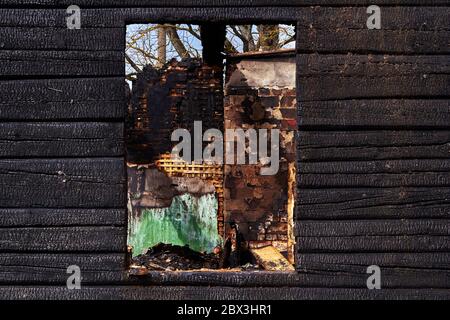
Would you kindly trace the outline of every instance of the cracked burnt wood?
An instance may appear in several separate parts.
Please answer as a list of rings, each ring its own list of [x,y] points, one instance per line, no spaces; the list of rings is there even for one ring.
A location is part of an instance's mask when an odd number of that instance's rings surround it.
[[[295,229],[299,252],[313,252],[317,251],[326,252],[367,252],[448,252],[450,249],[450,227],[449,220],[444,219],[440,220],[373,220],[331,221],[297,220]]]
[[[341,99],[398,98],[413,98],[430,97],[443,98],[449,96],[450,72],[450,56],[444,55],[371,55],[347,54],[348,55],[332,54],[323,55],[317,54],[298,54],[297,59],[297,88],[302,91],[299,101],[317,101]]]
[[[403,187],[396,188],[346,188],[324,189],[301,189],[297,192],[302,197],[298,197],[296,208],[296,219],[303,220],[307,219],[316,220],[343,219],[392,219],[396,218],[401,219],[411,218],[424,219],[424,221],[429,221],[436,218],[448,218],[450,213],[450,188],[435,188],[425,187],[419,188]]]
[[[327,188],[340,187],[450,187],[450,161],[447,159],[412,159],[410,160],[387,160],[324,162],[303,162],[298,164],[298,185],[302,187]]]
[[[30,28],[18,27],[0,27],[0,38],[2,42],[2,50],[71,50],[75,51],[79,50],[100,51],[104,51],[108,50],[115,51],[120,51],[124,50],[124,38],[125,40],[124,28],[84,28],[76,31],[66,28],[44,28],[34,27]]]
[[[369,259],[366,265],[352,265],[350,257],[346,263],[344,259],[340,260],[331,268],[326,265],[321,265],[308,260],[304,260],[303,256],[309,254],[299,254],[298,264],[299,262],[298,272],[180,272],[175,273],[159,272],[152,272],[143,277],[131,277],[127,280],[127,284],[162,285],[183,285],[187,286],[194,285],[205,285],[243,287],[301,287],[305,288],[318,287],[340,287],[367,288],[367,266],[372,265]],[[399,288],[403,287],[416,288],[450,288],[450,272],[447,267],[438,269],[436,264],[430,268],[420,267],[402,267],[401,263],[394,266],[389,266],[379,259],[372,259],[383,268],[383,288]],[[399,254],[400,260],[403,255]],[[436,253],[434,259],[438,258]]]
[[[360,235],[345,236],[327,236],[305,237],[301,236],[296,238],[298,248],[303,252],[346,252],[350,253],[373,252],[446,252],[450,251],[449,236],[420,235],[412,236],[399,235],[375,236]]]
[[[444,300],[450,298],[450,291],[445,289],[394,289],[376,290],[341,288],[290,288],[286,287],[274,288],[244,288],[222,287],[176,286],[85,286],[80,290],[68,290],[66,286],[24,286],[18,287],[0,286],[0,297],[10,300],[120,300],[124,299],[139,300],[257,300],[332,300],[343,299],[362,300],[366,299],[381,300],[390,299],[397,300],[412,299],[410,300],[420,299],[433,300],[440,299]]]
[[[31,252],[52,252],[59,251],[68,252],[72,251],[77,252],[121,252],[126,246],[126,227],[88,226],[80,227],[36,227],[0,228],[0,251],[7,252],[18,252],[22,251]]]
[[[323,161],[364,160],[368,159],[377,160],[414,159],[438,159],[436,158],[447,159],[450,155],[450,131],[439,131],[435,130],[419,131],[400,131],[375,130],[371,131],[305,131],[299,132],[297,137],[298,145],[297,155],[299,160],[306,161]]]
[[[121,76],[125,67],[124,52],[114,51],[54,51],[22,50],[0,50],[0,80],[6,78],[16,78],[20,76],[28,77],[63,76],[69,77],[80,76],[94,76],[98,77],[105,76]]]
[[[365,53],[369,52],[376,53],[408,53],[412,54],[425,53],[450,53],[448,42],[450,31],[448,24],[450,17],[450,8],[430,7],[382,7],[382,30],[369,30],[366,25],[368,15],[366,7],[349,7],[341,8],[315,7],[312,12],[305,14],[299,21],[297,31],[298,42],[297,51],[302,52],[314,52],[335,53],[360,52]]]
[[[299,252],[296,257],[296,262],[301,275],[303,273],[335,279],[341,277],[348,278],[342,281],[342,284],[351,284],[362,288],[366,286],[367,276],[367,267],[371,265],[376,265],[380,266],[383,276],[382,286],[386,288],[396,288],[406,287],[417,288],[421,287],[450,288],[450,276],[449,253],[434,253],[430,252],[422,253],[356,253],[352,254],[348,253],[307,253]],[[308,281],[308,285],[312,285],[313,281]],[[340,276],[336,276],[338,272]]]
[[[424,6],[437,5],[449,5],[450,3],[448,0],[430,0],[425,3],[421,0],[304,0],[300,1],[296,0],[279,0],[275,6],[272,0],[78,0],[78,5],[86,7],[179,7],[219,7],[247,7],[270,6],[274,8],[277,6],[310,6],[314,5],[331,6],[358,5],[411,5]],[[69,0],[0,0],[0,5],[6,6],[17,7],[32,5],[39,7],[66,7],[72,4]]]
[[[383,266],[387,268],[405,268],[428,269],[446,270],[450,270],[450,253],[435,253],[431,252],[419,253],[382,253],[358,253],[354,254],[344,253],[299,253],[297,262],[301,267],[305,265],[305,269],[310,268],[318,268],[320,271],[319,265],[324,270],[339,271],[339,265],[351,267],[366,267],[372,264]]]
[[[12,283],[44,284],[46,283],[59,284],[63,285],[67,280],[67,267],[71,265],[78,265],[82,271],[83,283],[87,284],[92,283],[112,283],[121,281],[125,278],[126,260],[125,253],[27,253],[4,253],[0,254],[0,283],[5,284]]]
[[[449,128],[450,124],[450,99],[388,99],[364,99],[342,100],[316,101],[306,101],[299,103],[298,108],[299,126],[302,128],[358,128],[365,130],[376,128],[391,128],[395,129],[414,128],[418,130],[425,128]],[[419,135],[425,131],[418,131],[417,134]]]
[[[124,91],[125,83],[123,78],[116,78],[49,79],[21,80],[19,87],[16,81],[0,81],[0,120],[87,120],[112,119],[120,121],[124,120],[126,107]]]
[[[301,8],[285,6],[275,7],[271,6],[251,7],[234,7],[220,6],[216,7],[200,6],[194,6],[186,8],[162,7],[136,7],[106,8],[102,9],[83,6],[78,3],[82,8],[81,12],[82,30],[71,30],[82,34],[83,28],[92,28],[90,27],[107,28],[125,27],[125,23],[129,24],[136,23],[184,23],[188,21],[192,23],[211,22],[243,23],[264,21],[268,23],[294,23],[310,10],[309,8]],[[67,15],[66,10],[67,6],[51,7],[44,9],[32,8],[26,9],[2,8],[0,3],[0,26],[11,27],[45,27],[66,28]],[[125,41],[124,37],[121,41]]]
[[[286,287],[319,288],[323,287],[334,288],[344,287],[359,288],[366,288],[367,275],[366,270],[371,261],[366,265],[348,266],[343,262],[338,262],[332,267],[303,262],[303,267],[299,267],[299,272],[166,272],[151,272],[145,276],[135,277],[129,277],[126,267],[124,254],[101,254],[91,253],[87,254],[29,253],[25,254],[16,253],[0,255],[0,284],[8,285],[21,284],[37,285],[42,284],[64,285],[67,280],[67,266],[72,265],[79,265],[82,271],[84,285],[111,285],[168,286],[225,287],[248,288],[273,288]],[[449,270],[425,269],[421,267],[416,268],[386,267],[378,258],[378,264],[383,266],[383,289],[404,287],[413,288],[449,288]]]
[[[57,38],[62,29],[67,29],[67,7],[59,9],[44,8],[30,8],[24,9],[2,8],[0,3],[0,27],[11,28],[48,28],[58,33],[52,36]],[[84,7],[81,13],[82,29],[76,30],[72,30],[72,36],[77,35],[81,36],[92,33],[89,31],[85,33],[83,29],[93,30],[94,28],[101,34],[106,34],[107,31],[111,31],[110,37],[113,35],[119,36],[118,30],[122,30],[120,37],[124,36],[125,28],[125,23],[116,10],[112,9],[88,9]],[[114,30],[110,30],[110,28],[118,28]],[[126,44],[122,42],[122,47]],[[35,39],[26,39],[30,41]],[[102,28],[107,28],[102,31]],[[75,41],[77,39],[71,38]]]
[[[224,22],[298,22],[299,76],[298,96],[300,125],[324,134],[306,133],[303,147],[308,161],[318,162],[318,167],[308,166],[312,190],[300,185],[296,218],[308,220],[304,227],[313,232],[316,227],[322,232],[320,237],[300,237],[297,256],[299,273],[258,277],[254,275],[187,275],[153,274],[146,280],[128,278],[126,274],[125,240],[125,175],[122,158],[74,159],[25,159],[29,155],[56,157],[71,151],[69,147],[59,151],[40,151],[33,143],[21,154],[21,160],[0,160],[0,224],[18,248],[46,230],[39,244],[50,245],[52,253],[4,252],[0,253],[0,283],[9,285],[0,288],[1,298],[115,299],[120,298],[153,299],[157,298],[242,299],[310,299],[314,298],[379,299],[449,299],[448,280],[448,248],[441,252],[429,252],[449,246],[441,241],[446,235],[399,235],[403,230],[433,232],[446,229],[437,223],[448,221],[450,188],[441,186],[446,179],[446,170],[442,181],[435,181],[439,160],[444,160],[449,119],[448,38],[449,0],[333,0],[277,1],[278,8],[269,0],[224,1],[99,0],[80,0],[83,30],[74,30],[80,37],[65,31],[67,0],[0,0],[0,26],[6,30],[0,40],[0,78],[16,80],[0,81],[0,119],[21,122],[22,129],[34,121],[51,121],[46,128],[51,128],[55,121],[67,121],[68,128],[78,123],[123,122],[125,110],[122,47],[125,22]],[[80,227],[86,232],[97,227],[119,231],[122,245],[116,252],[58,252],[65,244],[52,244],[53,239],[68,239]],[[95,285],[79,291],[67,291],[65,269],[73,261],[83,267],[85,283]],[[374,160],[415,159],[423,159],[412,179],[415,163],[396,163],[392,172],[372,173],[370,178],[361,178]],[[384,30],[365,31],[365,5],[381,4]],[[367,291],[365,268],[371,264],[382,265],[384,290]],[[325,170],[345,171],[343,165],[358,171],[355,187],[345,187],[340,181],[347,173],[335,174],[331,190],[323,180],[334,173],[320,174],[322,163]],[[354,232],[343,228],[353,224],[359,234],[367,228],[374,234],[358,236],[355,241],[341,236],[335,239],[324,234]],[[430,172],[433,176],[427,186],[411,187]],[[376,235],[384,227],[393,228],[397,235]],[[54,174],[69,169],[72,182]],[[330,128],[340,133],[341,138],[325,135]],[[88,154],[94,150],[79,145],[80,154]],[[95,237],[92,233],[82,240],[92,245]],[[427,150],[434,159],[427,170]],[[385,163],[378,162],[373,168],[383,171]],[[404,218],[414,218],[418,221],[399,222]],[[342,164],[329,164],[329,160],[340,160]],[[409,181],[400,179],[400,175],[410,175]],[[387,252],[401,247],[406,252]],[[361,219],[370,219],[370,225],[365,226]],[[385,56],[367,53],[392,53]],[[411,132],[396,133],[405,128]],[[409,239],[415,248],[407,247]],[[374,237],[383,238],[374,244]],[[319,224],[326,219],[329,225]],[[359,142],[363,147],[357,153]],[[408,138],[417,140],[409,144]]]
[[[0,208],[0,225],[3,227],[39,227],[43,226],[48,227],[77,226],[126,226],[127,222],[127,214],[126,209],[60,209],[36,208],[14,208],[10,209],[6,208]]]
[[[428,52],[447,52],[446,46],[440,47],[436,45],[445,40],[445,36],[449,31],[447,22],[450,12],[447,7],[434,7],[430,4],[427,6],[383,7],[383,30],[375,32],[367,30],[366,24],[367,18],[366,7],[352,7],[352,3],[348,3],[343,7],[310,7],[309,5],[300,7],[270,7],[273,3],[260,7],[249,7],[245,5],[239,8],[222,6],[210,7],[206,5],[191,6],[177,10],[177,15],[172,14],[173,8],[169,8],[152,6],[135,8],[131,7],[100,9],[92,6],[88,7],[82,5],[81,17],[83,28],[75,32],[82,35],[85,28],[115,28],[124,26],[124,21],[131,22],[159,21],[166,22],[177,22],[214,20],[219,21],[245,22],[251,20],[261,20],[278,22],[283,21],[293,22],[298,21],[299,41],[297,48],[301,51],[311,50],[316,51],[324,50],[336,52],[340,50],[344,52],[365,50],[370,46],[379,51],[391,47],[398,52],[408,52],[412,50]],[[49,27],[66,29],[67,8],[55,9],[51,7],[44,9],[0,9],[0,26],[9,27]],[[428,46],[424,46],[423,35],[428,35]],[[334,39],[330,41],[330,36],[339,37],[339,43]],[[434,46],[430,45],[430,40],[434,40]],[[382,34],[384,43],[379,41]],[[343,38],[344,33],[350,38]],[[408,37],[399,36],[406,33]],[[330,32],[326,40],[327,35],[325,31]],[[297,1],[294,5],[300,5]]]
[[[38,157],[80,157],[103,156],[124,156],[124,150],[123,133],[124,127],[123,123],[94,122],[90,123],[80,122],[63,123],[55,122],[39,122],[25,123],[9,122],[7,123],[0,123],[0,157],[5,158]]]
[[[388,220],[354,220],[350,221],[342,220],[328,221],[296,220],[295,232],[296,236],[312,237],[317,236],[397,236],[401,235],[408,236],[419,236],[423,235],[436,236],[450,236],[450,220],[446,219],[418,220],[416,219]]]
[[[10,207],[27,208],[34,207],[53,208],[125,208],[126,202],[125,168],[123,158],[87,158],[85,159],[46,159],[0,160],[0,207],[12,208]]]

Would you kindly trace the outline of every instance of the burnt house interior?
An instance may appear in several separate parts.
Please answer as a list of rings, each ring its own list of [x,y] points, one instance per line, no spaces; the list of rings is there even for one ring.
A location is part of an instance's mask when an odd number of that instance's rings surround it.
[[[126,127],[128,191],[128,242],[131,259],[131,271],[138,275],[151,271],[215,270],[276,271],[294,271],[294,209],[296,196],[296,145],[297,119],[295,76],[296,65],[294,48],[268,51],[225,54],[226,26],[222,24],[202,24],[200,28],[202,52],[201,58],[173,58],[158,67],[148,65],[127,85],[128,115]],[[197,122],[201,122],[201,136],[210,128],[225,132],[230,129],[279,131],[279,168],[274,175],[261,175],[261,168],[267,165],[262,158],[251,164],[248,155],[254,151],[247,140],[245,147],[246,164],[236,163],[195,161],[189,163],[173,156],[172,151],[178,142],[172,141],[171,136],[175,129],[186,129],[194,136]],[[233,141],[224,133],[224,145]],[[208,147],[209,141],[203,141],[202,150]]]

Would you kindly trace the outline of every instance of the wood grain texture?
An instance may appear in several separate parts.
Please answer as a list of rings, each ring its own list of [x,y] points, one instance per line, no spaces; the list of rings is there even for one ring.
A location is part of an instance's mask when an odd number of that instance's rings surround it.
[[[444,219],[440,219],[420,220],[416,219],[404,220],[406,219],[399,220],[395,219],[389,220],[363,220],[341,221],[343,220],[330,221],[296,220],[295,231],[296,236],[310,237],[317,236],[351,236],[395,236],[399,235],[412,236],[418,235],[441,236],[450,236],[450,220]]]
[[[380,253],[299,253],[297,256],[297,263],[306,269],[319,267],[323,270],[339,270],[339,266],[346,267],[366,267],[370,265],[378,265],[384,268],[389,268],[434,269],[444,271],[450,270],[450,253],[435,253],[431,252],[421,253],[410,253],[406,252],[398,253],[386,253],[382,252]]]
[[[445,159],[415,159],[413,160],[390,160],[325,162],[304,162],[298,164],[298,175],[297,177],[298,185],[302,187],[326,188],[341,187],[446,187],[450,186],[450,162]]]
[[[299,252],[448,252],[450,240],[448,220],[387,220],[323,221],[309,221],[299,220],[296,224],[295,232]]]
[[[233,287],[301,287],[305,288],[318,287],[343,288],[341,287],[356,288],[367,288],[367,266],[371,265],[350,266],[342,262],[333,267],[323,266],[297,259],[299,272],[186,272],[170,273],[150,272],[146,277],[131,277],[125,282],[129,284],[179,286],[204,286],[202,285]],[[441,270],[414,268],[388,268],[383,266],[383,288],[426,288],[431,286],[435,288],[450,288],[450,272],[446,270]]]
[[[9,285],[19,284],[38,285],[43,284],[64,285],[67,280],[67,267],[71,265],[79,265],[83,276],[82,285],[122,285],[174,287],[179,286],[243,288],[294,288],[298,287],[307,288],[366,288],[367,275],[366,270],[369,264],[360,266],[346,265],[342,262],[334,266],[320,266],[310,263],[303,265],[298,272],[194,272],[151,272],[145,276],[129,276],[121,265],[124,261],[119,254],[62,254],[53,253],[49,254],[27,254],[33,258],[29,259],[22,258],[23,254],[12,254],[11,262],[0,263],[0,284]],[[415,268],[393,268],[383,267],[382,289],[397,288],[449,288],[449,270],[442,270]],[[55,260],[55,265],[48,264]],[[11,265],[12,261],[16,265]]]
[[[67,268],[72,265],[78,265],[82,273],[82,283],[86,284],[105,283],[113,284],[122,282],[126,277],[126,253],[120,253],[48,253],[4,253],[0,255],[0,283],[5,284],[19,283],[36,284],[56,284],[65,285],[68,276]]]
[[[19,76],[26,77],[34,77],[57,76],[70,77],[93,76],[123,76],[125,65],[124,52],[112,51],[41,51],[2,50],[0,53],[0,80],[6,78],[15,78]]]
[[[80,290],[69,290],[64,286],[57,287],[47,286],[0,286],[0,298],[11,300],[15,299],[20,300],[119,300],[127,299],[136,300],[254,300],[329,300],[348,299],[355,300],[374,299],[378,300],[385,299],[402,300],[406,299],[445,300],[450,298],[450,291],[445,289],[398,289],[374,290],[343,288],[267,288],[243,288],[221,287],[175,286],[171,287],[163,286],[85,286]]]
[[[301,91],[300,101],[347,99],[390,98],[403,97],[407,98],[434,97],[449,97],[450,71],[450,57],[445,55],[417,56],[363,55],[357,55],[353,54],[343,55],[330,54],[326,55],[314,54],[299,54],[297,60],[297,88]]]
[[[26,228],[22,227],[18,228],[0,228],[0,251],[7,252],[17,252],[21,251],[30,252],[53,252],[57,251],[68,252],[72,251],[79,252],[124,252],[126,249],[126,227],[88,226],[90,227],[60,227]]]
[[[65,226],[126,226],[127,222],[127,209],[56,209],[16,208],[14,209],[0,209],[0,227],[33,227],[52,226],[56,227]]]
[[[433,130],[415,131],[405,130],[393,131],[381,130],[359,131],[302,131],[298,132],[297,140],[298,144],[298,158],[302,161],[333,161],[356,160],[368,160],[423,159],[437,158],[446,159],[450,156],[450,131],[445,130],[439,131]]]
[[[169,8],[124,8],[115,12],[127,23],[147,23],[148,21],[174,23],[184,23],[188,21],[192,23],[211,22],[220,22],[230,24],[242,24],[251,22],[258,23],[285,23],[294,24],[302,17],[302,8],[277,6],[278,7],[217,7],[200,6],[189,8],[179,8],[175,7]]]
[[[21,159],[0,159],[0,269],[0,297],[10,299],[287,299],[450,299],[449,252],[450,166],[448,160],[450,111],[449,98],[449,0],[284,0],[276,2],[265,0],[170,1],[152,0],[81,0],[83,29],[70,32],[65,28],[65,8],[73,3],[68,0],[0,0],[0,80],[0,120],[15,121],[0,124],[0,157]],[[125,23],[148,22],[275,22],[298,23],[298,88],[300,128],[307,130],[299,134],[299,194],[296,211],[298,251],[297,255],[298,273],[261,275],[244,273],[176,274],[152,273],[144,279],[130,278],[126,272],[126,190],[121,127],[125,114],[123,36]],[[71,292],[65,288],[66,269],[69,264],[81,265],[83,274],[83,290]],[[367,5],[382,4],[382,30],[369,32],[365,27]],[[369,264],[381,265],[383,290],[368,291],[365,286]],[[64,157],[59,159],[40,159],[43,157]]]
[[[430,0],[425,3],[420,0],[304,0],[300,1],[294,0],[280,0],[275,3],[269,0],[205,0],[137,0],[79,0],[78,5],[86,7],[178,7],[246,7],[269,6],[277,7],[280,6],[294,6],[329,5],[333,6],[352,5],[369,5],[373,4],[384,5],[418,5],[422,6],[439,5],[449,5],[449,0]],[[72,4],[69,0],[1,0],[0,5],[16,7],[25,6],[60,7],[64,6],[66,7]]]
[[[402,32],[418,39],[426,32],[435,39],[442,39],[449,30],[447,22],[450,14],[448,7],[436,7],[430,2],[424,3],[418,0],[415,6],[393,6],[383,7],[383,22],[381,31],[376,31],[371,34],[366,32],[367,6],[352,7],[349,0],[345,7],[309,6],[304,6],[298,1],[293,0],[292,6],[270,6],[274,3],[269,1],[265,6],[249,6],[240,1],[234,6],[223,6],[209,7],[210,1],[206,0],[207,4],[194,7],[183,8],[170,6],[166,7],[160,7],[154,6],[135,8],[125,6],[117,9],[110,7],[93,9],[82,5],[81,18],[83,28],[105,28],[124,27],[125,23],[136,21],[161,21],[172,22],[203,21],[212,19],[231,22],[258,20],[298,22],[299,36],[299,44],[298,49],[305,50],[313,46],[333,48],[333,43],[321,43],[322,39],[312,37],[316,34],[327,36],[323,31],[327,31],[339,37],[339,32],[353,32],[353,42],[341,38],[348,50],[355,47],[354,41],[359,41],[359,45],[377,45],[381,48],[386,45],[377,41],[380,34],[384,35],[390,44],[396,46],[390,39],[396,37],[399,42],[396,47],[409,43],[419,50],[426,49],[421,47],[424,43],[413,44],[411,40],[398,38],[398,32]],[[53,10],[51,5],[44,10],[31,8],[25,9],[0,9],[0,26],[9,27],[43,27],[66,28],[66,22],[67,14],[65,9],[70,3],[63,8]],[[178,6],[186,5],[186,1],[181,1]],[[361,35],[368,35],[370,42]],[[434,48],[440,51],[446,48]],[[305,41],[306,36],[312,41]],[[99,0],[92,3],[99,4]],[[359,51],[365,47],[358,47]]]
[[[123,78],[82,78],[78,79],[52,79],[20,80],[20,85],[15,81],[0,81],[0,120],[83,120],[112,119],[124,120],[125,116],[126,105],[125,98],[125,83]]]
[[[55,31],[62,32],[58,29],[67,29],[67,17],[69,16],[66,11],[68,5],[60,9],[40,8],[34,9],[29,7],[20,9],[8,8],[0,8],[0,27],[23,28],[27,28],[31,27],[38,28],[48,28]],[[121,11],[109,8],[98,9],[88,9],[84,7],[81,13],[82,30],[70,30],[67,34],[72,36],[85,34],[83,29],[91,29],[96,28],[99,33],[102,32],[101,28],[120,28],[125,32],[125,22],[121,17]]]
[[[419,218],[428,221],[437,218],[448,218],[450,214],[450,188],[414,188],[401,187],[397,188],[349,188],[327,189],[298,189],[299,194],[296,206],[296,219],[302,220],[307,219],[319,220],[324,219],[393,219]]]
[[[403,31],[447,31],[450,29],[447,22],[450,15],[450,9],[447,7],[437,7],[432,5],[432,2],[421,2],[424,6],[402,6],[398,5],[386,6],[381,6],[382,14],[382,27],[381,32],[390,30]],[[328,30],[331,32],[341,29],[367,30],[367,19],[369,15],[367,12],[367,6],[349,6],[343,7],[321,6],[301,9],[304,14],[304,18],[298,21],[298,28],[303,29],[311,28],[318,30]],[[427,3],[431,5],[426,6]]]
[[[364,99],[342,100],[316,101],[306,101],[298,103],[298,119],[300,128],[313,128],[317,127],[321,128],[325,127],[330,128],[360,128],[363,130],[374,128],[417,128],[418,130],[426,128],[448,128],[450,123],[450,103],[449,99],[434,99]],[[317,99],[321,99],[320,95]]]
[[[448,40],[450,36],[450,31],[419,31],[385,30],[377,32],[368,29],[362,30],[356,30],[342,29],[331,32],[328,30],[305,29],[305,34],[299,29],[300,45],[299,50],[303,52],[338,52],[342,53],[349,52],[393,53],[412,53],[416,54],[423,53],[450,53],[450,48],[448,44]]]
[[[0,160],[0,207],[11,208],[29,208],[33,207],[52,208],[125,208],[126,200],[125,167],[123,158],[97,158],[87,159],[47,159]]]
[[[297,246],[301,252],[325,252],[327,253],[334,252],[358,253],[369,252],[449,252],[450,248],[450,237],[438,235],[388,235],[384,236],[378,235],[374,236],[366,235],[353,236],[317,236],[305,237],[301,236],[296,238]]]
[[[447,22],[450,18],[450,8],[426,7],[382,7],[382,25],[380,30],[369,30],[366,25],[368,15],[365,7],[350,7],[342,8],[316,7],[305,13],[303,17],[299,19],[297,31],[298,43],[297,49],[301,52],[337,52],[408,53],[448,53],[450,49],[449,42],[450,30]]]
[[[143,7],[125,7],[116,8],[108,7],[103,9],[84,6],[78,3],[81,8],[81,30],[70,30],[75,34],[81,34],[83,28],[115,28],[119,27],[125,29],[125,24],[158,22],[175,23],[195,23],[211,21],[233,23],[242,23],[251,21],[258,22],[264,21],[269,22],[288,22],[293,24],[311,10],[307,7],[303,8],[279,6],[227,7],[221,6],[217,7],[199,6],[186,8],[176,7],[157,7],[153,6]],[[0,3],[0,26],[9,27],[42,27],[67,28],[67,16],[66,9],[70,3],[65,6],[50,6],[44,9],[37,6],[33,8],[28,7],[14,10],[14,6],[2,9]]]
[[[350,254],[346,253],[298,253],[296,257],[297,267],[301,274],[307,274],[316,275],[317,279],[323,279],[331,278],[340,281],[340,285],[359,287],[366,287],[367,275],[367,266],[376,265],[380,267],[382,275],[382,288],[417,288],[421,287],[448,288],[450,287],[449,257],[448,253],[356,253]],[[327,283],[321,283],[316,279],[314,284],[312,275],[308,284],[325,285]]]
[[[105,51],[109,50],[114,51],[125,51],[125,28],[83,28],[79,30],[71,30],[66,27],[58,28],[48,28],[34,27],[30,28],[24,27],[0,27],[1,50],[58,50]]]
[[[125,156],[123,137],[124,127],[123,123],[91,122],[92,123],[79,122],[75,123],[41,122],[24,123],[11,122],[0,124],[0,157],[5,158],[48,157],[80,157],[103,156]]]

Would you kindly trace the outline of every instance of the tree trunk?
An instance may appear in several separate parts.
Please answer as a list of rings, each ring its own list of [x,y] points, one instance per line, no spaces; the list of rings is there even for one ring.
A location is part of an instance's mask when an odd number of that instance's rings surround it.
[[[258,26],[259,38],[259,49],[262,51],[268,51],[275,50],[278,48],[279,42],[279,25],[260,25]]]
[[[166,33],[164,25],[158,25],[158,30],[157,28],[158,36],[158,48],[157,52],[158,60],[158,67],[162,67],[165,63],[167,59],[166,53],[167,53]]]
[[[241,35],[242,35],[241,39],[243,43],[243,52],[256,51],[256,46],[253,38],[252,31],[252,25],[243,25],[238,27],[239,30]]]
[[[167,25],[165,29],[168,37],[178,54],[181,58],[186,58],[190,57],[190,55],[188,51],[179,37],[175,26],[171,25]]]

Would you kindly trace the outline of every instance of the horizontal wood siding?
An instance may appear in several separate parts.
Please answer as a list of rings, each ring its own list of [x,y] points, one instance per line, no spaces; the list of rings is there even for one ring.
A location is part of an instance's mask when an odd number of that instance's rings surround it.
[[[74,265],[81,267],[84,284],[111,284],[123,282],[127,277],[126,237],[127,233],[126,190],[124,138],[125,99],[124,62],[125,31],[124,22],[109,11],[105,12],[100,9],[83,12],[83,30],[67,30],[65,9],[51,9],[52,5],[47,9],[28,9],[38,3],[28,2],[26,8],[0,8],[0,219],[0,283],[6,285],[63,285],[67,280],[67,266]],[[10,3],[1,2],[0,5],[19,6],[20,2]]]
[[[273,0],[168,0],[80,0],[82,30],[66,30],[66,8],[73,3],[68,0],[0,0],[0,298],[9,299],[157,299],[169,298],[224,299],[449,299],[449,242],[448,225],[450,203],[449,144],[450,121],[449,86],[449,32],[450,0],[282,0],[274,4]],[[126,248],[126,186],[123,127],[126,112],[124,70],[125,25],[129,23],[162,22],[199,22],[203,21],[243,23],[250,22],[281,22],[297,24],[299,127],[298,141],[299,177],[296,222],[298,272],[289,274],[213,273],[152,274],[140,279],[128,276]],[[371,264],[381,265],[384,291],[366,290],[366,267]],[[365,27],[367,5],[382,5],[382,30],[368,31]],[[70,291],[65,288],[68,265],[78,265],[82,268],[83,290]]]
[[[382,276],[382,286],[395,288],[422,287],[450,288],[449,265],[445,262],[449,253],[450,175],[448,168],[450,141],[448,134],[450,123],[450,78],[449,33],[448,20],[450,12],[449,7],[382,7],[382,30],[367,30],[365,23],[368,17],[364,7],[327,8],[321,7],[312,9],[311,18],[298,22],[297,66],[299,101],[298,113],[300,126],[298,134],[298,200],[296,206],[297,267],[301,275],[314,273],[326,277],[349,277],[347,284],[362,288],[366,286],[366,270],[369,265],[380,265]]]

